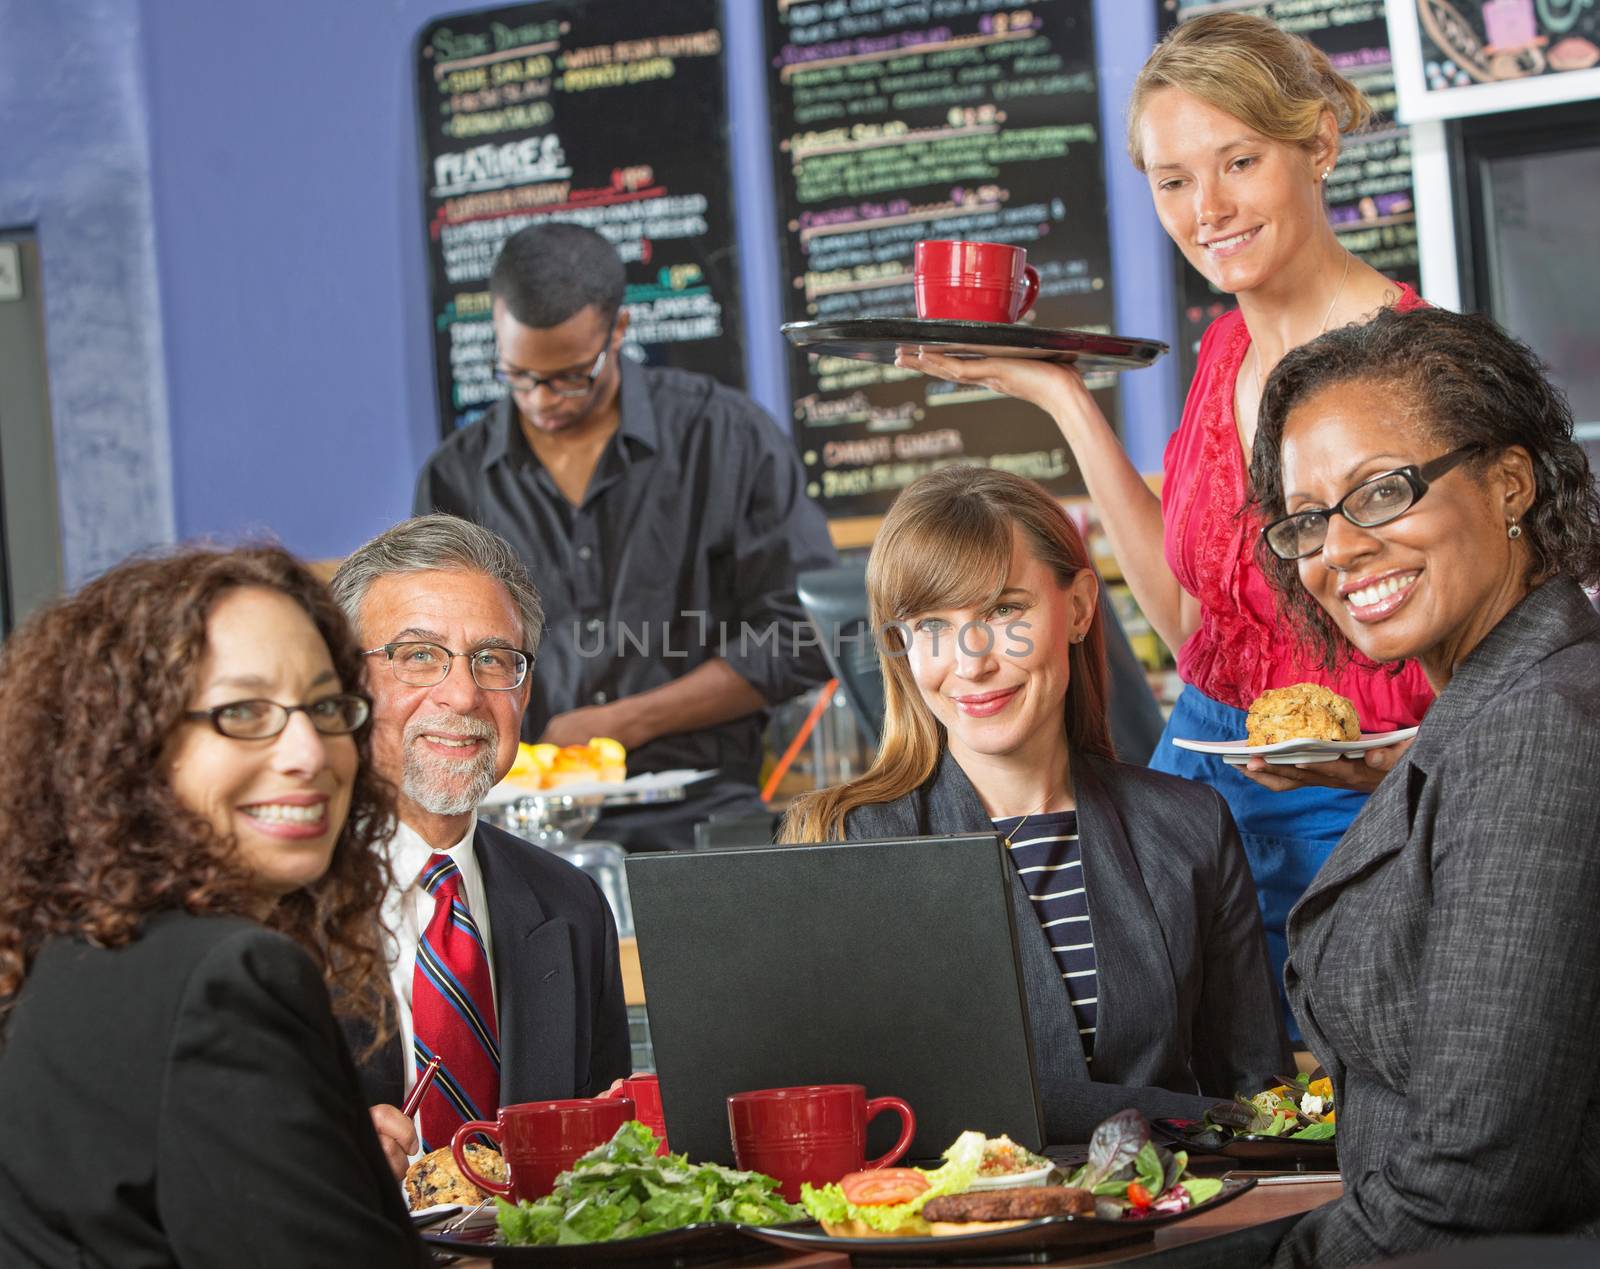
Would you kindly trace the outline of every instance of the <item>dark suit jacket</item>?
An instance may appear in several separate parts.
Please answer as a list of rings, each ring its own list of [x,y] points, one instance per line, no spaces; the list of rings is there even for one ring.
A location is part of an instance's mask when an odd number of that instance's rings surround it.
[[[1073,774],[1084,872],[1098,971],[1099,999],[1092,1081],[1065,986],[1020,877],[1012,871],[1012,903],[1036,1066],[1050,1141],[1085,1142],[1100,1121],[1127,1106],[1137,1106],[1148,1115],[1198,1118],[1214,1100],[1257,1091],[1292,1062],[1273,988],[1255,893],[1232,819],[1222,799],[1208,786],[1101,759],[1074,757]],[[857,808],[846,819],[849,839],[992,831],[992,823],[959,764],[947,752],[925,786],[892,803]]]
[[[482,876],[491,925],[501,1053],[501,1104],[592,1096],[631,1071],[630,1047],[614,920],[607,902],[593,879],[558,857],[480,819],[473,843]],[[403,1100],[405,1059],[398,1037],[362,1066],[362,1081],[370,1102],[397,1105]],[[352,1033],[352,1049],[360,1054],[364,1047]]]
[[[133,944],[109,950],[58,937],[43,946],[4,1028],[0,1075],[0,1264],[145,1269],[157,1266],[419,1266],[429,1263],[375,1135],[323,983],[312,962],[294,942],[245,919],[172,913],[153,917]]]
[[[1278,1265],[1352,1266],[1478,1234],[1600,1232],[1600,1097],[1594,1075],[1600,1030],[1600,620],[1572,582],[1557,579],[1528,595],[1468,656],[1430,709],[1407,756],[1382,783],[1290,915],[1286,987],[1306,1039],[1335,1082],[1344,1198],[1305,1217],[1279,1248]]]

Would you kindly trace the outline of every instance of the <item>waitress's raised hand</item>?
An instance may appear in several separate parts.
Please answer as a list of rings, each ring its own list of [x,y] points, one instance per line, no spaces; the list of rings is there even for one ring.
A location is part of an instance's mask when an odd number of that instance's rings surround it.
[[[916,345],[904,345],[897,349],[895,365],[947,381],[975,385],[1036,405],[1050,413],[1064,429],[1081,417],[1101,414],[1079,371],[1070,366],[1050,361],[1016,357],[990,357],[968,358],[921,350]]]

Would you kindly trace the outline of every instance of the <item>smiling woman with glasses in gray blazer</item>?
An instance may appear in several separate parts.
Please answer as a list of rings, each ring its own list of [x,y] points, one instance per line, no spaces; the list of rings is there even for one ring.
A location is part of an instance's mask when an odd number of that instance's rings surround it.
[[[1308,1042],[1335,1082],[1345,1196],[1303,1218],[1275,1251],[1275,1266],[1353,1266],[1470,1237],[1535,1233],[1585,1237],[1600,1234],[1600,1105],[1592,1078],[1600,1028],[1600,621],[1580,586],[1600,581],[1600,503],[1566,403],[1529,351],[1483,318],[1425,309],[1339,329],[1287,355],[1267,383],[1251,474],[1264,527],[1259,554],[1289,616],[1333,662],[1353,656],[1389,664],[1416,657],[1438,694],[1412,746],[1360,814],[1291,914],[1286,988]]]

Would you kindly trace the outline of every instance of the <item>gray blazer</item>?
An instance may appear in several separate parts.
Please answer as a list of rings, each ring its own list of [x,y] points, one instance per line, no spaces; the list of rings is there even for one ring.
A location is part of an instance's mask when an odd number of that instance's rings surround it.
[[[1600,1025],[1600,620],[1572,581],[1556,579],[1529,594],[1469,655],[1428,713],[1412,747],[1366,805],[1289,917],[1288,994],[1309,1045],[1335,1080],[1344,1196],[1303,1219],[1278,1248],[1277,1266],[1357,1266],[1478,1234],[1600,1234],[1600,1089],[1594,1075]]]
[[[1151,1116],[1197,1118],[1217,1099],[1261,1090],[1274,1074],[1290,1070],[1292,1062],[1270,973],[1255,893],[1232,819],[1222,799],[1207,786],[1148,770],[1088,757],[1074,757],[1073,771],[1084,871],[1098,970],[1098,1015],[1092,1080],[1065,986],[1019,875],[1012,871],[1012,903],[1034,1052],[1049,1139],[1054,1142],[1085,1142],[1101,1119],[1135,1105]],[[891,803],[859,807],[846,818],[848,840],[990,831],[993,825],[960,765],[946,752],[926,785]]]

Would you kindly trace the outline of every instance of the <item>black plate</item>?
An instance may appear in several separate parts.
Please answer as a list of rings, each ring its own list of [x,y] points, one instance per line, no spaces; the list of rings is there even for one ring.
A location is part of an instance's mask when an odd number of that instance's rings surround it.
[[[877,318],[840,321],[787,322],[780,329],[795,347],[807,352],[892,364],[898,347],[908,344],[959,357],[1004,356],[1046,360],[1075,365],[1082,370],[1123,370],[1147,367],[1168,351],[1168,345],[1157,340],[1028,325],[904,318]]]
[[[487,1259],[498,1265],[538,1267],[544,1269],[570,1265],[581,1266],[639,1263],[670,1266],[687,1265],[714,1259],[724,1259],[755,1250],[743,1232],[749,1227],[728,1223],[701,1223],[642,1237],[589,1244],[561,1246],[508,1246],[494,1241],[495,1231],[488,1231],[485,1241],[429,1235],[425,1231],[422,1236],[428,1246],[460,1255]]]
[[[1003,1257],[1027,1257],[1057,1252],[1077,1254],[1151,1238],[1156,1230],[1233,1200],[1256,1185],[1255,1178],[1230,1178],[1223,1181],[1223,1189],[1214,1199],[1182,1212],[1116,1221],[1067,1216],[1043,1218],[1007,1229],[960,1235],[888,1238],[846,1238],[827,1235],[816,1222],[771,1228],[744,1227],[749,1236],[789,1250],[846,1254],[860,1260],[913,1260],[921,1264],[933,1261],[946,1263]]]
[[[1153,1120],[1154,1130],[1191,1153],[1223,1157],[1252,1167],[1279,1170],[1290,1168],[1332,1172],[1338,1169],[1336,1139],[1308,1140],[1257,1134],[1238,1134],[1226,1129],[1209,1128],[1195,1121],[1172,1119]]]

